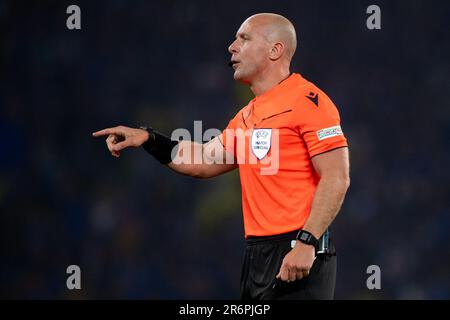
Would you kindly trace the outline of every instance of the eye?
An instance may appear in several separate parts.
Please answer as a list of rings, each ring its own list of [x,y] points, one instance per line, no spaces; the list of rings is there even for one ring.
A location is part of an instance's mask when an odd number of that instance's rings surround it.
[[[249,40],[249,36],[245,34],[243,34],[239,36],[240,39],[245,41]]]

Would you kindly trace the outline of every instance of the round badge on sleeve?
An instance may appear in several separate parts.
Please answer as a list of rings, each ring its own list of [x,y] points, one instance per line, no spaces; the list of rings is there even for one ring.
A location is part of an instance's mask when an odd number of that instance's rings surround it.
[[[266,156],[270,149],[271,145],[271,143],[272,129],[253,129],[251,141],[251,145],[253,154],[260,160],[261,160]]]

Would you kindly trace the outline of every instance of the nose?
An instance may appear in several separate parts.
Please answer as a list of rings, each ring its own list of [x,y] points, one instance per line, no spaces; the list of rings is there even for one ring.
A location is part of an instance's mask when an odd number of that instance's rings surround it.
[[[236,39],[235,42],[234,40],[228,48],[229,53],[232,54],[237,53],[236,43]]]

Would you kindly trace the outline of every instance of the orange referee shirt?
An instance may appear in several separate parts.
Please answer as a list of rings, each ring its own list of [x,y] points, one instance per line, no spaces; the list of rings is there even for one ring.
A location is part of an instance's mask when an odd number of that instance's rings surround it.
[[[313,156],[338,148],[348,146],[340,126],[340,119],[338,111],[330,98],[313,84],[305,79],[299,74],[294,74],[262,95],[255,98],[236,114],[222,133],[220,138],[228,155],[238,162],[242,192],[242,200],[245,236],[263,236],[281,234],[302,228],[309,216],[312,202],[319,180],[311,161]]]

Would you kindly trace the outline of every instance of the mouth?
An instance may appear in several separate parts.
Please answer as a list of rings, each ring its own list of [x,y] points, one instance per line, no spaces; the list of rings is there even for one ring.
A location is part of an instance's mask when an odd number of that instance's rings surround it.
[[[240,63],[240,61],[235,60],[231,60],[228,64],[228,66],[235,68],[236,65]]]

